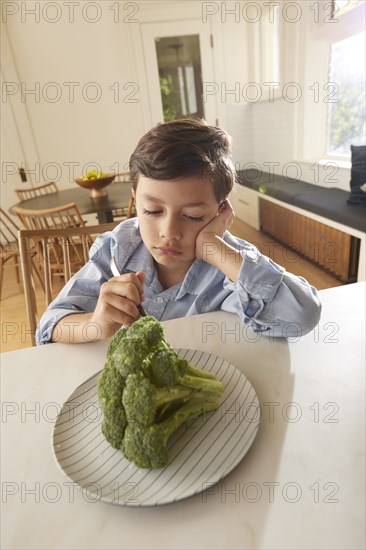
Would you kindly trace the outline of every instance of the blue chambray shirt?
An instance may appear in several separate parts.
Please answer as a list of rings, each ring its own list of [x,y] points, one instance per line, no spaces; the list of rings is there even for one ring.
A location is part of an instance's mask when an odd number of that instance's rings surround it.
[[[315,327],[319,320],[321,307],[317,292],[304,278],[293,275],[267,257],[261,254],[255,246],[226,232],[222,238],[239,252],[241,264],[238,280],[234,282],[225,276],[223,272],[203,260],[195,259],[182,282],[164,290],[159,282],[153,259],[142,241],[137,217],[120,223],[113,231],[105,233],[98,237],[91,248],[89,262],[69,280],[56,299],[50,304],[40,320],[36,333],[36,340],[38,345],[50,342],[53,329],[60,319],[69,314],[93,312],[97,303],[101,285],[113,276],[109,266],[111,255],[115,256],[120,273],[143,271],[145,275],[144,291],[145,299],[143,306],[148,313],[161,321],[213,311],[222,310],[236,314],[255,331],[265,332],[272,336],[297,336],[304,335]]]

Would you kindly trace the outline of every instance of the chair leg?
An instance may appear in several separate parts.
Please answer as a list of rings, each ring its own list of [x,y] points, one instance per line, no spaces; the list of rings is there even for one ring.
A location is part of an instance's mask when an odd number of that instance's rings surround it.
[[[2,287],[3,281],[4,263],[3,258],[0,258],[0,301],[2,297]]]
[[[21,283],[20,273],[19,264],[20,259],[19,256],[14,256],[15,270],[16,268],[17,283]]]

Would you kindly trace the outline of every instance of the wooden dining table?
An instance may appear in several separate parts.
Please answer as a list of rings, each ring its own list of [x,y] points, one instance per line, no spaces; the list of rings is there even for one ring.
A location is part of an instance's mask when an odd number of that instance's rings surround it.
[[[127,484],[122,488],[127,495],[122,505],[91,496],[68,477],[56,463],[53,430],[61,408],[71,394],[104,366],[108,342],[69,345],[56,343],[1,354],[1,386],[2,408],[1,431],[1,548],[12,549],[276,549],[365,549],[365,282],[320,291],[322,315],[318,326],[304,337],[274,338],[252,332],[233,314],[220,311],[163,322],[166,339],[176,348],[188,348],[217,356],[228,362],[250,381],[257,395],[260,407],[259,429],[248,451],[230,472],[216,483],[206,482],[195,495],[159,506],[139,506],[138,485]],[[234,407],[224,412],[230,415],[231,425],[240,427],[240,411]],[[209,450],[190,465],[193,469],[200,460],[207,460],[207,469],[215,458]],[[90,465],[88,470],[96,485],[101,473]],[[81,467],[76,456],[71,455],[74,470],[79,471]],[[69,447],[70,439],[61,422],[60,428]],[[80,446],[86,446],[86,458],[89,450],[80,432]],[[222,422],[216,429],[225,433],[226,427]],[[81,402],[85,390],[78,390]],[[135,471],[132,467],[125,471],[133,475]],[[211,436],[214,445],[216,431]],[[141,471],[141,481],[147,472]]]
[[[131,193],[131,182],[126,181],[114,182],[106,188],[107,195],[95,198],[89,197],[89,191],[75,184],[74,188],[62,189],[57,192],[37,197],[23,201],[13,205],[9,209],[11,213],[13,206],[34,210],[39,210],[61,206],[70,203],[75,203],[81,214],[92,214],[96,212],[99,224],[113,222],[113,211],[120,208],[127,208]]]

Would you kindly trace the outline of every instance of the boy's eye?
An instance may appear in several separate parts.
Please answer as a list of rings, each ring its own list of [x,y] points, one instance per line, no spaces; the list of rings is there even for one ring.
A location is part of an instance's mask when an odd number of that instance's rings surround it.
[[[185,215],[184,217],[190,221],[197,222],[201,222],[205,219],[204,218],[203,216],[199,216],[195,217],[196,216],[191,216]],[[143,209],[143,214],[150,215],[158,215],[162,213],[162,210],[151,210]]]
[[[144,209],[143,210],[143,214],[150,215],[156,215],[161,213],[161,211],[155,211]]]
[[[203,216],[196,217],[190,216],[184,216],[191,221],[198,222],[202,222],[204,218]]]

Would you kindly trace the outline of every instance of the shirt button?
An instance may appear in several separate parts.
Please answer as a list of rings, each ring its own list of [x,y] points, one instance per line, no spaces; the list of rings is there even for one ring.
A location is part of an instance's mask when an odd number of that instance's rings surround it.
[[[164,302],[164,299],[163,298],[159,296],[159,298],[158,296],[155,300],[156,303],[160,304]]]

